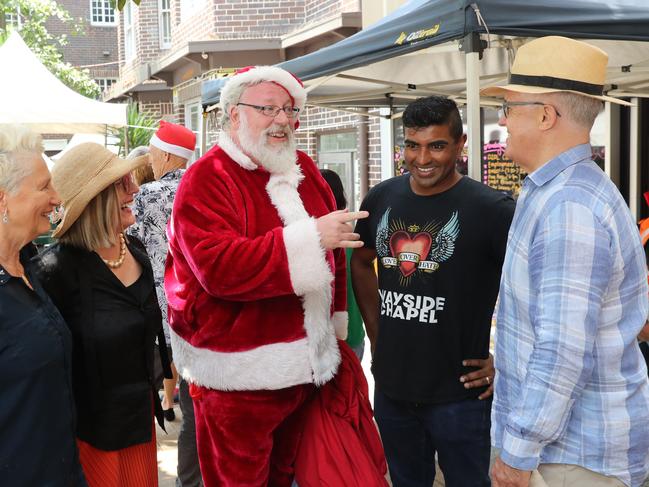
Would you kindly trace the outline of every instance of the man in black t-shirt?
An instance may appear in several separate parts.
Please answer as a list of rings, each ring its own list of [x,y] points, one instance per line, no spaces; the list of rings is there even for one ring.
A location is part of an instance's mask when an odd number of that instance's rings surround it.
[[[455,166],[466,140],[456,103],[443,97],[429,97],[413,101],[403,113],[406,174],[380,183],[369,192],[361,207],[370,213],[370,218],[358,222],[356,229],[366,247],[354,251],[351,262],[353,288],[371,341],[375,382],[375,415],[383,441],[393,485],[431,487],[435,473],[435,452],[448,487],[489,486],[491,384],[493,380],[492,360],[489,354],[490,327],[514,204],[510,197],[459,174]],[[373,266],[376,258],[378,269],[378,280]]]

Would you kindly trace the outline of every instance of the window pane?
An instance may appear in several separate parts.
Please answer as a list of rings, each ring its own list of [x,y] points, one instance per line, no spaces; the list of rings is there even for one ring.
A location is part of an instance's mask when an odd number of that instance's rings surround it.
[[[161,41],[163,45],[167,45],[171,43],[171,17],[170,12],[162,12],[162,24]]]
[[[327,134],[320,135],[320,150],[328,152],[335,151],[355,151],[357,147],[356,138],[356,132],[343,132],[345,133]]]
[[[94,23],[108,23],[112,24],[115,23],[115,14],[114,10],[111,5],[110,0],[91,0],[91,21]]]

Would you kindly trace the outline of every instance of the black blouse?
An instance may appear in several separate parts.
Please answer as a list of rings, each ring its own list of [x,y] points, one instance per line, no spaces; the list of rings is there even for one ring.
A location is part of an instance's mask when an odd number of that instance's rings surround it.
[[[161,323],[161,316],[154,287],[151,266],[141,243],[131,237],[128,248],[144,270],[135,285],[126,287],[102,261],[98,254],[69,246],[58,244],[47,250],[38,258],[44,286],[65,319],[72,333],[74,343],[73,356],[73,371],[74,391],[78,414],[77,434],[80,439],[101,450],[116,450],[150,441],[152,437],[152,416],[154,411],[159,423],[163,427],[163,416],[158,396],[153,384],[153,356],[156,337],[164,344]],[[159,349],[167,377],[171,377],[165,345]]]
[[[20,279],[12,277],[0,265],[0,484],[13,487],[52,486],[87,486],[79,463],[75,439],[75,416],[71,372],[72,337],[63,319],[29,268],[25,249],[21,254],[21,260],[34,291],[30,290]]]

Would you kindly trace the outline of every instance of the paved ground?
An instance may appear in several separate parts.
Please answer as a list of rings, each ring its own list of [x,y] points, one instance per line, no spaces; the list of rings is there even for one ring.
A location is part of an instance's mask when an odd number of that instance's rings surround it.
[[[170,423],[166,422],[167,434],[156,424],[156,430],[158,450],[158,471],[159,487],[175,487],[177,459],[177,442],[178,434],[181,422],[181,414],[179,406],[175,405],[176,420]]]

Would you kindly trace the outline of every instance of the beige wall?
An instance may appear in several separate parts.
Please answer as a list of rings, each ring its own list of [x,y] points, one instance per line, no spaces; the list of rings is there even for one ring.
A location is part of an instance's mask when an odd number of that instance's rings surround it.
[[[381,19],[406,2],[406,0],[363,0],[362,5],[362,18],[363,28],[365,28]]]

